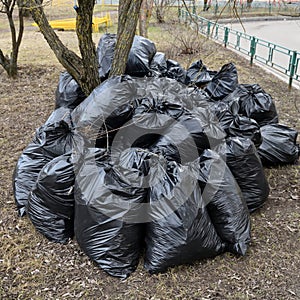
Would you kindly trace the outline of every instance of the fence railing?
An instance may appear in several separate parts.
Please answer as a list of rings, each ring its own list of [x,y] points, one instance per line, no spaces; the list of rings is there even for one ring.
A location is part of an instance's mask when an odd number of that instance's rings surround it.
[[[300,16],[300,1],[268,1],[270,0],[262,1],[255,1],[251,3],[244,0],[237,1],[219,0],[208,0],[207,4],[203,7],[203,11],[206,11],[217,16],[221,13],[225,15],[232,12],[234,10],[241,16],[254,14],[261,15],[283,14],[287,14],[293,16]]]
[[[289,80],[289,87],[291,87],[294,79],[300,83],[300,52],[272,43],[233,29],[204,18],[195,14],[191,14],[187,11],[179,7],[179,19],[204,35],[208,38],[216,40],[221,43],[226,47],[231,47],[245,55],[249,56],[251,65],[255,60],[270,67],[284,75],[288,76]]]

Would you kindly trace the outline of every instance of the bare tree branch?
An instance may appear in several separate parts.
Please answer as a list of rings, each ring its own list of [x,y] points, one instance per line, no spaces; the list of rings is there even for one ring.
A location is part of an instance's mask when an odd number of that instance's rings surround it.
[[[81,74],[83,74],[83,64],[81,58],[77,54],[70,50],[63,44],[50,25],[45,14],[40,0],[25,0],[24,2],[26,6],[30,11],[33,18],[39,27],[40,30],[50,47],[53,51],[59,61],[68,71],[79,84],[81,81]]]

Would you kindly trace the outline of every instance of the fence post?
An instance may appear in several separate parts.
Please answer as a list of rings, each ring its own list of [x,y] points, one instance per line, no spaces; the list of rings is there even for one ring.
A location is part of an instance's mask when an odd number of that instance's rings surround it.
[[[207,23],[207,37],[208,39],[210,34],[211,28],[211,23],[209,20]]]
[[[253,63],[253,61],[256,51],[256,39],[253,35],[251,38],[250,49],[250,65],[254,64]]]
[[[219,27],[218,23],[216,23],[214,24],[215,28],[215,33],[214,38],[218,40],[219,36]]]
[[[224,29],[224,46],[227,47],[229,36],[229,29],[230,28],[226,27]]]
[[[290,63],[290,68],[289,66],[290,70],[289,83],[289,88],[293,87],[292,86],[293,77],[294,77],[296,70],[297,55],[297,51],[293,51],[293,55],[292,55]]]

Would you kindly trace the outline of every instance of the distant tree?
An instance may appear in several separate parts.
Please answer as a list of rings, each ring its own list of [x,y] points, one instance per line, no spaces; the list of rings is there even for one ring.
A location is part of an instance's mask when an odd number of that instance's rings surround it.
[[[154,2],[154,0],[143,0],[142,3],[142,4],[139,17],[139,34],[147,38],[148,37],[148,33],[149,21],[152,15],[152,11]]]
[[[41,32],[59,61],[78,83],[87,96],[94,88],[100,84],[100,79],[98,75],[98,64],[95,45],[92,38],[92,19],[95,0],[77,0],[78,4],[76,22],[76,30],[80,52],[81,56],[70,50],[64,45],[50,25],[44,12],[41,0],[24,0]],[[114,57],[110,74],[110,76],[124,74],[126,68],[126,64],[135,33],[142,0],[119,0],[119,13],[118,22],[117,41],[114,53]]]
[[[176,3],[176,0],[154,0],[154,7],[157,20],[160,23],[165,23],[165,14],[168,8]]]
[[[9,77],[17,77],[17,66],[19,50],[21,43],[23,35],[24,29],[24,25],[23,12],[24,14],[23,5],[23,0],[0,0],[0,13],[6,14],[8,21],[11,34],[11,51],[10,55],[4,55],[3,51],[0,48],[0,65],[4,68],[7,73]],[[15,20],[13,15],[16,5],[18,10],[18,30],[16,29],[16,25]]]

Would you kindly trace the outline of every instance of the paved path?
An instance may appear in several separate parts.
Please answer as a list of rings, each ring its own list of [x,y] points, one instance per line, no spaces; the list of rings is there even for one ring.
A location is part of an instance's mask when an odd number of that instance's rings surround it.
[[[240,23],[222,22],[225,26],[238,31],[243,32],[251,36],[254,36],[262,40],[273,43],[291,50],[295,50],[300,52],[300,18],[295,19],[279,20],[256,20],[252,22],[249,20],[243,22],[243,27]],[[272,61],[285,69],[289,69],[290,60],[290,56],[286,54],[288,50],[281,49],[276,48],[279,50],[274,51]],[[270,54],[267,43],[265,43],[256,46],[256,54],[266,60]],[[279,73],[272,68],[268,67],[264,64],[260,65],[265,68],[285,81],[288,82],[288,76]],[[241,39],[241,46],[245,49],[250,49],[250,41],[245,39]],[[235,45],[235,35],[233,33],[228,39]],[[300,62],[298,62],[298,66],[296,72],[299,76],[300,72]],[[293,86],[299,88],[300,84],[294,80]],[[258,63],[255,59],[254,63]]]
[[[296,50],[300,53],[300,19],[295,20],[277,21],[266,21],[244,22],[243,25],[247,34],[251,35],[270,42],[280,45],[292,50]],[[227,26],[234,29],[239,31],[243,31],[242,25],[237,23],[232,24],[227,24]]]

